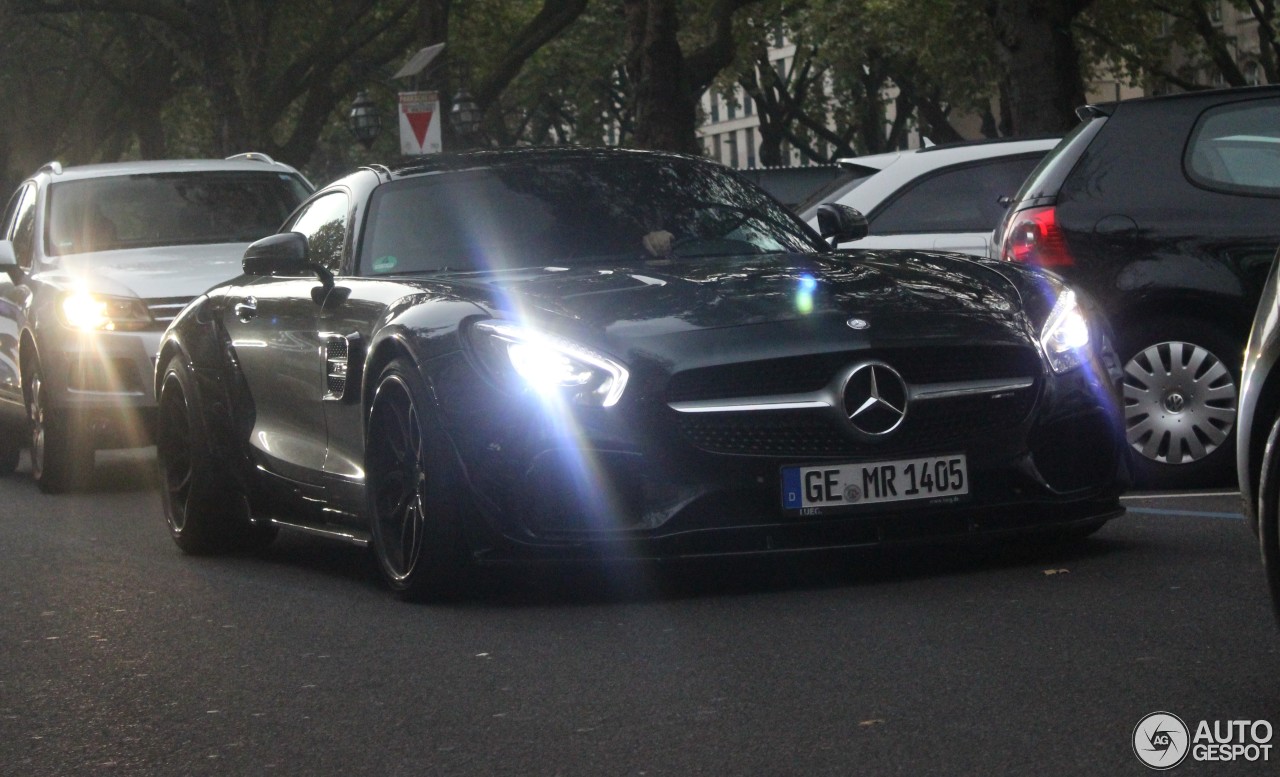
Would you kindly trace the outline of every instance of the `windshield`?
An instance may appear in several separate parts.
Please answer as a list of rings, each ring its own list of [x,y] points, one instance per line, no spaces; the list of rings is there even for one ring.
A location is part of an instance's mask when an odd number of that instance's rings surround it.
[[[809,228],[762,191],[714,164],[690,160],[644,156],[584,156],[567,159],[510,162],[486,169],[439,173],[396,181],[377,189],[372,200],[361,252],[362,274],[483,270],[546,266],[569,267],[611,261],[700,257],[823,250],[824,244]]]
[[[60,182],[50,186],[45,235],[47,254],[60,255],[128,248],[176,245],[249,242],[274,232],[308,193],[302,179],[285,173],[241,171],[211,171],[103,177]]]

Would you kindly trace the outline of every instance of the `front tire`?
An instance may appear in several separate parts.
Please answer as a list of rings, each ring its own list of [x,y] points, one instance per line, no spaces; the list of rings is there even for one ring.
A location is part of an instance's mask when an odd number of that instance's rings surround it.
[[[1123,337],[1121,356],[1124,372],[1123,394],[1126,430],[1136,485],[1151,488],[1180,488],[1229,484],[1234,480],[1235,423],[1242,347],[1213,325],[1191,320],[1168,318],[1145,321]]]
[[[421,601],[451,598],[462,593],[471,576],[470,552],[463,537],[457,503],[457,485],[447,442],[428,414],[426,385],[412,362],[402,358],[393,360],[381,373],[369,412],[366,439],[366,465],[372,553],[383,581],[404,600]]]
[[[229,462],[214,453],[190,368],[180,356],[173,356],[166,365],[158,400],[157,427],[157,455],[165,517],[172,539],[186,553],[196,555],[212,554],[265,547],[275,538],[277,530],[272,524],[251,520],[246,488]]]
[[[32,475],[42,492],[51,494],[62,493],[79,486],[92,471],[94,464],[94,450],[72,426],[66,410],[50,406],[48,388],[38,359],[27,372],[26,393],[30,441]]]

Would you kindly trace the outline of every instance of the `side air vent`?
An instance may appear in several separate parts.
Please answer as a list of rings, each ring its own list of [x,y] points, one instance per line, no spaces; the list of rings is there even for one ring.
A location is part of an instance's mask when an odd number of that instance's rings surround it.
[[[350,368],[354,363],[353,356],[360,339],[359,333],[344,335],[332,333],[320,333],[323,350],[326,382],[323,400],[342,401],[348,397],[348,388],[354,377]]]

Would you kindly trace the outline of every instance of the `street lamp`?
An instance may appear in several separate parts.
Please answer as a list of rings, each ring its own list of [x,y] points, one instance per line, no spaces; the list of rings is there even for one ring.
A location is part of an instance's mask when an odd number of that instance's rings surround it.
[[[455,129],[464,139],[469,138],[478,131],[482,117],[482,112],[467,90],[463,88],[453,97],[451,112],[451,121]]]
[[[352,134],[366,149],[370,148],[380,131],[381,121],[374,103],[365,90],[360,90],[351,106],[348,116],[348,126]]]

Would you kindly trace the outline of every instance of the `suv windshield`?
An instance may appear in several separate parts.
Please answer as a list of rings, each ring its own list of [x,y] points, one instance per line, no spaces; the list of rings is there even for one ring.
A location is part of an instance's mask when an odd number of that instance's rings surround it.
[[[439,173],[400,180],[379,188],[371,201],[369,223],[362,248],[364,274],[502,269],[555,265],[568,267],[612,260],[655,258],[652,247],[646,255],[646,236],[669,232],[669,255],[684,258],[778,252],[815,252],[824,246],[810,229],[763,192],[713,165],[687,160],[639,157],[603,165],[589,157],[551,163],[509,163],[489,169]]]
[[[210,171],[103,177],[59,182],[50,186],[45,238],[48,256],[139,247],[248,242],[274,232],[308,193],[302,180],[289,174],[245,171]]]

